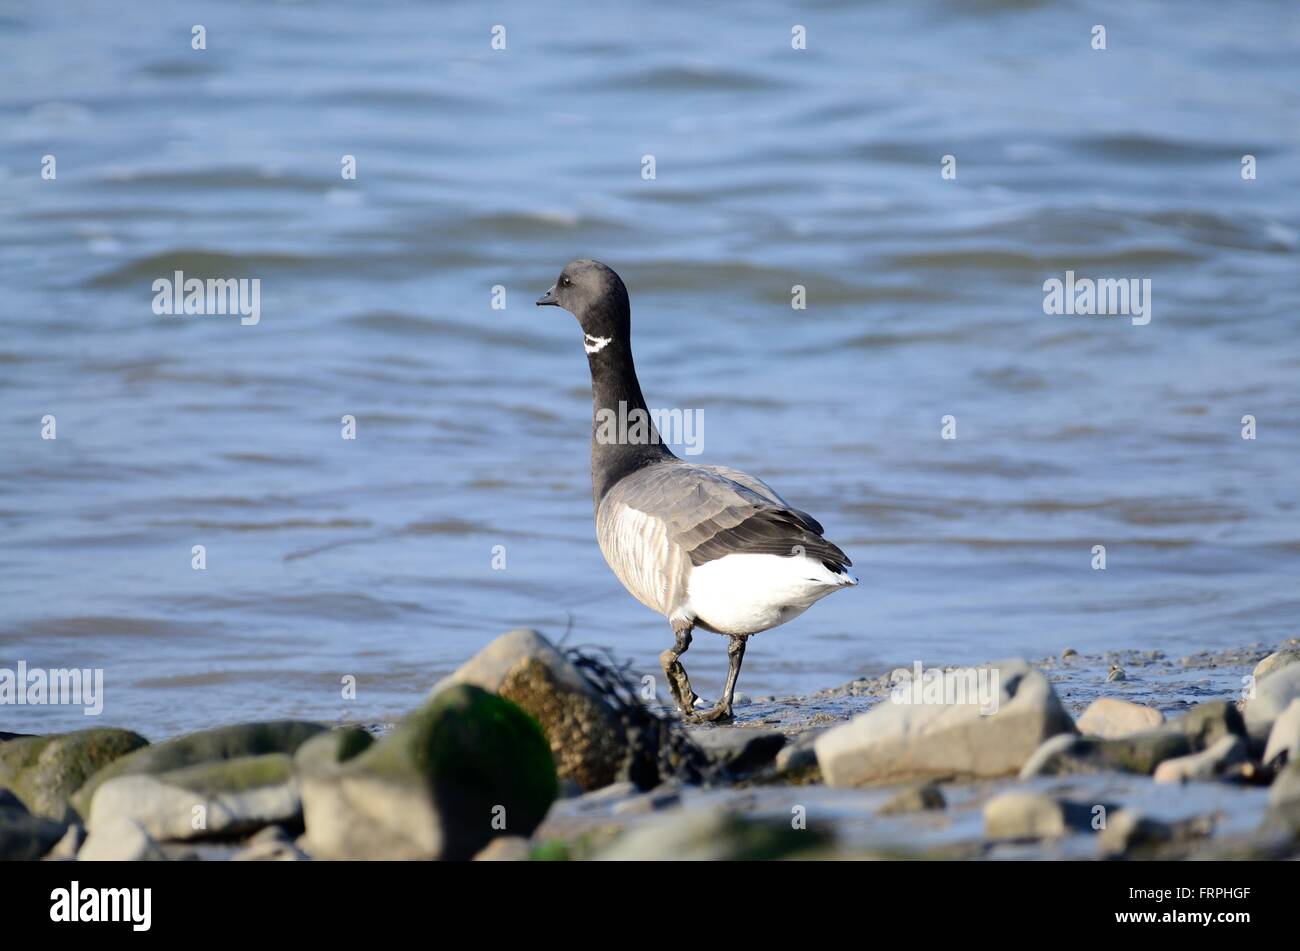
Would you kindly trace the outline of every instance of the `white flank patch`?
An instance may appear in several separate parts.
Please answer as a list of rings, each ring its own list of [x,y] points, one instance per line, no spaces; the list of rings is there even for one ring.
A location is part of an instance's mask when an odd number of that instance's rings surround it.
[[[596,337],[590,334],[585,334],[584,348],[588,354],[591,354],[599,352],[610,343],[612,338],[608,338]]]
[[[688,587],[690,611],[710,628],[726,634],[749,634],[769,629],[797,617],[817,601],[840,588],[856,584],[856,578],[831,572],[819,561],[810,558],[747,553],[737,553],[692,568]]]

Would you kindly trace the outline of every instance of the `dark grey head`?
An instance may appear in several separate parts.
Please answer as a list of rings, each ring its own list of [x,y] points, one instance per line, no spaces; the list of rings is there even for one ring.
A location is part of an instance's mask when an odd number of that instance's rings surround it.
[[[586,348],[589,354],[599,351],[613,341],[617,341],[622,345],[619,349],[627,348],[630,329],[630,311],[628,295],[623,282],[613,270],[600,262],[588,259],[580,259],[571,262],[564,267],[556,283],[536,302],[538,306],[551,305],[562,307],[576,316],[586,336]]]

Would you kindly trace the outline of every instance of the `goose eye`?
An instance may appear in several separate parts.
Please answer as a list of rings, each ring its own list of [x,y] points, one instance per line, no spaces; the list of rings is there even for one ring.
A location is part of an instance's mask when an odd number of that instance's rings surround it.
[[[563,277],[561,281],[562,286],[570,286],[570,281],[567,277]]]

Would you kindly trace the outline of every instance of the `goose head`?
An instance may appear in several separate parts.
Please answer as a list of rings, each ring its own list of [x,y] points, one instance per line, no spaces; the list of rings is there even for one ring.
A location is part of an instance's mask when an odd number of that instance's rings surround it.
[[[590,259],[579,259],[566,264],[554,285],[536,301],[538,306],[558,306],[575,315],[584,333],[584,346],[589,354],[597,353],[616,340],[626,345],[630,330],[630,307],[626,288],[619,276],[608,266]]]

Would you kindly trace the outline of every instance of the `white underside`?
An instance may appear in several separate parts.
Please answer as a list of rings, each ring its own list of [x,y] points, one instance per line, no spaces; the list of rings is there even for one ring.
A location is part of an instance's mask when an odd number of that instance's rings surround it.
[[[728,555],[691,569],[688,585],[688,600],[682,612],[692,615],[704,626],[724,634],[750,634],[769,629],[797,617],[818,600],[835,591],[859,583],[849,568],[842,574],[833,573],[820,562],[810,558],[745,553]]]

